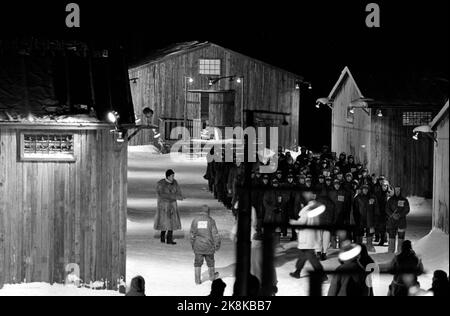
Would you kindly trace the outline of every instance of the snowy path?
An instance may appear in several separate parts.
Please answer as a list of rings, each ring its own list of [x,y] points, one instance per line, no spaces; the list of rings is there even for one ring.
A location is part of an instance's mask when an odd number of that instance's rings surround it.
[[[211,282],[206,282],[200,286],[194,285],[193,266],[193,256],[190,246],[188,236],[190,224],[202,204],[208,204],[212,210],[212,215],[216,220],[221,234],[224,240],[221,250],[216,254],[216,266],[222,277],[227,284],[226,294],[231,295],[234,282],[234,271],[235,253],[234,246],[228,236],[234,221],[230,213],[207,192],[207,182],[201,177],[205,174],[206,163],[205,159],[171,161],[168,156],[155,155],[141,150],[137,152],[131,150],[129,156],[129,195],[128,202],[129,216],[128,227],[127,280],[140,273],[147,281],[147,290],[149,295],[208,295]],[[164,171],[172,167],[187,199],[179,204],[182,218],[183,231],[175,233],[178,245],[171,247],[160,244],[158,232],[153,231],[153,221],[156,205],[155,183],[164,177]],[[279,284],[279,295],[306,295],[308,290],[308,278],[296,280],[289,277],[289,273],[293,270],[296,258],[295,253],[295,243],[284,244],[286,251],[279,254],[276,262]],[[407,238],[416,241],[429,233],[431,225],[430,202],[419,198],[411,199],[412,213],[408,218],[409,226]],[[391,276],[382,276],[379,283],[375,288],[375,295],[386,295],[387,287],[391,280]],[[386,263],[391,259],[391,255],[385,254],[387,247],[376,247],[378,253],[372,256],[379,263]],[[329,255],[330,259],[322,263],[326,269],[334,269],[338,264],[336,252]],[[426,278],[424,286],[428,286],[429,278]],[[329,285],[324,285],[325,294]]]

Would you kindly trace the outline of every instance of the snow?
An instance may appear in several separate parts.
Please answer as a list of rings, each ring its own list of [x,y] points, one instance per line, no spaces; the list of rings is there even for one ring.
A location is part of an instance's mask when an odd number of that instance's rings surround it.
[[[124,296],[118,292],[114,291],[100,290],[95,290],[84,288],[78,288],[74,286],[70,285],[64,286],[66,285],[58,284],[51,285],[47,283],[26,283],[28,284],[5,285],[0,291],[0,296]]]
[[[193,255],[189,240],[189,228],[194,217],[199,213],[201,205],[206,204],[210,205],[212,217],[216,220],[218,228],[223,240],[221,249],[216,253],[216,269],[227,286],[225,293],[228,297],[233,293],[235,262],[235,246],[229,236],[235,221],[232,214],[213,198],[212,194],[207,191],[207,182],[203,178],[206,168],[206,157],[192,159],[182,155],[173,156],[160,154],[151,146],[129,147],[127,250],[127,281],[128,285],[134,276],[141,275],[146,279],[146,295],[157,296],[204,296],[209,294],[211,283],[208,279],[207,268],[203,267],[203,284],[196,286],[194,280]],[[431,287],[431,277],[434,270],[441,269],[448,272],[448,236],[438,231],[431,231],[431,201],[417,197],[409,197],[411,212],[408,217],[408,226],[406,238],[412,241],[418,254],[422,257],[427,274],[418,278],[424,289]],[[177,245],[173,246],[160,243],[159,232],[153,230],[153,220],[156,208],[156,182],[164,177],[165,169],[174,168],[176,178],[180,185],[186,199],[179,204],[183,230],[174,233]],[[275,262],[278,278],[279,296],[300,296],[308,294],[308,285],[307,270],[311,268],[308,262],[300,280],[291,278],[288,274],[295,269],[296,253],[296,242],[283,242],[283,248],[277,253]],[[22,285],[7,285],[0,291],[1,295],[121,295],[117,292],[70,288],[59,285],[33,284]],[[392,276],[383,274],[374,283],[375,295],[386,295]],[[377,263],[384,267],[392,260],[393,255],[387,253],[387,247],[376,247],[377,253],[371,255]],[[322,263],[327,270],[334,270],[338,265],[338,250],[330,250],[328,254],[329,259]],[[325,284],[322,291],[326,295],[329,284]]]

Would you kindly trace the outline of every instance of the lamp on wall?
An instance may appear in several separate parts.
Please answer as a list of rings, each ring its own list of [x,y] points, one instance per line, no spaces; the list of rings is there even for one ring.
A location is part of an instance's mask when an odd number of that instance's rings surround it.
[[[319,109],[321,105],[325,105],[329,107],[331,109],[333,109],[332,103],[333,105],[333,100],[328,99],[330,98],[324,97],[322,98],[318,98],[316,101],[315,107]]]
[[[376,115],[379,117],[383,117],[383,114],[381,109],[379,109],[376,111]]]
[[[413,137],[412,137],[416,142],[419,138],[419,134],[423,134],[430,138],[435,142],[437,143],[437,141],[435,133],[431,128],[429,125],[424,125],[414,128],[413,133]]]

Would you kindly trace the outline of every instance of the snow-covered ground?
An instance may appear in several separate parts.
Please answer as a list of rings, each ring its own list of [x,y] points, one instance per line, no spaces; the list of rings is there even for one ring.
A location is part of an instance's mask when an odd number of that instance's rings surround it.
[[[231,296],[234,282],[235,247],[229,237],[234,220],[230,212],[217,202],[207,190],[207,183],[203,178],[206,167],[206,158],[188,159],[179,155],[176,159],[171,159],[169,155],[161,155],[149,146],[130,147],[129,154],[128,195],[127,270],[127,282],[137,275],[145,277],[147,295],[176,296],[203,296],[209,294],[211,282],[207,281],[206,267],[204,267],[203,284],[197,287],[194,282],[193,256],[188,237],[191,220],[198,214],[201,205],[206,204],[210,206],[212,215],[216,221],[223,240],[222,247],[216,255],[216,267],[227,286],[225,294]],[[406,238],[413,241],[418,254],[422,257],[427,274],[418,279],[426,290],[431,284],[431,276],[434,270],[441,269],[448,272],[448,235],[435,231],[430,233],[431,223],[431,201],[415,197],[410,197],[411,213],[408,217],[408,228]],[[184,195],[187,199],[179,203],[182,221],[183,230],[175,233],[177,245],[171,246],[159,243],[159,233],[153,230],[153,220],[156,208],[156,195],[155,188],[156,182],[164,177],[165,169],[173,168]],[[277,254],[276,263],[280,296],[293,296],[308,295],[308,278],[292,279],[288,274],[293,271],[296,259],[296,243],[284,243],[285,250]],[[110,291],[98,291],[38,283],[33,284],[7,285],[0,291],[0,295],[120,295],[119,293]],[[375,295],[386,295],[392,276],[382,275],[374,285]],[[392,255],[386,253],[388,247],[376,247],[377,253],[372,255],[375,261],[383,266],[390,262]],[[322,263],[326,270],[338,267],[337,251],[330,251],[328,260]],[[329,285],[325,284],[322,291],[326,294]]]

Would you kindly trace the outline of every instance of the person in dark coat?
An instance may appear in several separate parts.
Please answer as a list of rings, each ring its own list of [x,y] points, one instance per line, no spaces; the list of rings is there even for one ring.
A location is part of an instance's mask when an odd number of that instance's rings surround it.
[[[347,191],[350,192],[352,191],[352,188],[353,174],[349,172],[347,173],[346,173],[344,182],[342,184],[342,188]]]
[[[341,266],[336,269],[336,273],[332,278],[328,294],[328,296],[373,296],[373,288],[368,286],[367,277],[371,273],[367,271],[367,265],[374,262],[367,253],[367,250],[363,250],[364,245],[350,245],[342,250],[344,251],[349,251],[355,247],[361,247],[361,251],[359,255],[348,259],[342,262]]]
[[[173,170],[170,169],[166,171],[166,178],[159,181],[156,188],[157,194],[157,208],[154,225],[154,229],[161,232],[161,242],[165,243],[167,240],[167,244],[174,245],[176,244],[173,239],[173,231],[181,230],[181,224],[177,201],[184,199],[180,187],[175,179],[175,174]]]
[[[215,220],[210,215],[210,210],[207,205],[203,205],[200,216],[196,217],[191,224],[190,235],[190,240],[195,256],[194,266],[195,268],[195,282],[197,285],[201,284],[201,268],[205,259],[207,264],[210,280],[212,281],[216,279],[217,275],[215,271],[215,261],[214,254],[220,249],[221,241],[220,235],[219,235]]]
[[[227,285],[226,284],[222,279],[216,279],[212,282],[211,289],[211,293],[210,291],[209,297],[216,299],[217,298],[223,298],[224,296],[224,292],[226,288]]]
[[[363,166],[361,163],[357,163],[356,165],[356,169],[353,173],[352,171],[353,176],[353,179],[358,180],[362,170]]]
[[[395,256],[390,265],[390,270],[392,274],[394,274],[393,280],[389,287],[388,296],[409,296],[409,288],[419,286],[418,280],[418,276],[424,272],[424,268],[422,262],[413,251],[411,242],[407,240],[401,244],[401,252]]]
[[[321,175],[319,175],[317,184],[315,186],[315,191],[317,191],[319,196],[327,196],[328,194],[327,185],[326,187],[325,180],[325,176]]]
[[[433,296],[446,297],[448,297],[450,293],[449,283],[449,279],[446,272],[442,270],[437,270],[433,272],[432,287],[428,290],[432,292],[433,292]]]
[[[357,240],[360,244],[362,242],[362,238],[366,233],[366,245],[369,252],[375,252],[375,248],[373,246],[373,236],[375,232],[375,217],[379,214],[377,200],[375,196],[369,192],[369,188],[366,184],[361,187],[361,193],[356,196],[353,203],[353,211],[356,224],[359,228],[357,234]]]
[[[288,216],[289,208],[290,197],[285,191],[280,188],[279,182],[277,178],[272,178],[272,190],[265,192],[263,201],[264,207],[265,212],[264,223],[269,224],[275,225],[275,232],[276,244],[279,245],[281,233],[284,233],[288,230],[286,225]]]
[[[332,180],[331,176],[327,176],[329,177],[325,177],[325,183],[327,191],[328,192],[332,191],[333,189],[333,178]]]
[[[386,225],[387,220],[386,215],[386,210],[387,202],[389,198],[389,186],[388,181],[384,180],[381,185],[381,190],[375,193],[379,207],[379,213],[376,219],[376,223],[375,242],[379,242],[378,246],[383,246],[386,241],[386,232],[387,234]]]
[[[394,189],[394,195],[387,202],[386,209],[387,223],[386,227],[388,232],[389,238],[389,245],[388,252],[392,253],[396,251],[395,250],[396,237],[398,237],[397,254],[402,248],[402,242],[404,241],[406,232],[407,224],[406,217],[410,210],[408,199],[402,196],[400,187],[397,185]]]
[[[297,219],[298,213],[298,211],[295,211],[295,197],[296,193],[299,189],[298,185],[295,183],[294,179],[294,175],[290,173],[290,174],[287,175],[287,182],[282,185],[282,189],[286,190],[286,194],[289,198],[288,207],[288,217],[287,215],[285,219],[286,221],[285,226],[287,227],[289,224],[289,220],[292,219]],[[297,240],[297,236],[295,228],[291,228],[291,241],[295,241]]]
[[[254,208],[255,206],[257,221],[257,232],[261,234],[265,216],[264,199],[265,194],[271,187],[271,185],[269,177],[266,173],[262,177],[261,183],[260,184],[255,191],[255,193],[254,197],[257,201],[254,201],[252,196],[252,201]]]
[[[342,171],[345,173],[352,173],[353,176],[354,171],[355,173],[357,169],[356,166],[354,159],[355,158],[351,155],[350,154],[347,158],[347,164],[345,170]]]
[[[346,225],[350,224],[350,217],[352,201],[352,197],[351,193],[341,188],[341,184],[340,184],[339,180],[335,180],[333,184],[333,190],[330,190],[328,194],[329,199],[331,200],[334,206],[335,210],[335,217],[334,224],[339,226],[340,225]],[[332,246],[336,248],[336,236],[333,236],[332,241]]]
[[[347,162],[346,160],[347,156],[345,152],[343,152],[339,155],[339,159],[336,163],[335,166],[339,167],[339,170],[342,172],[344,172],[345,168],[346,168]]]
[[[146,296],[145,291],[145,281],[143,277],[141,276],[137,276],[133,278],[130,285],[130,289],[126,295],[124,296],[137,296],[142,297]]]

